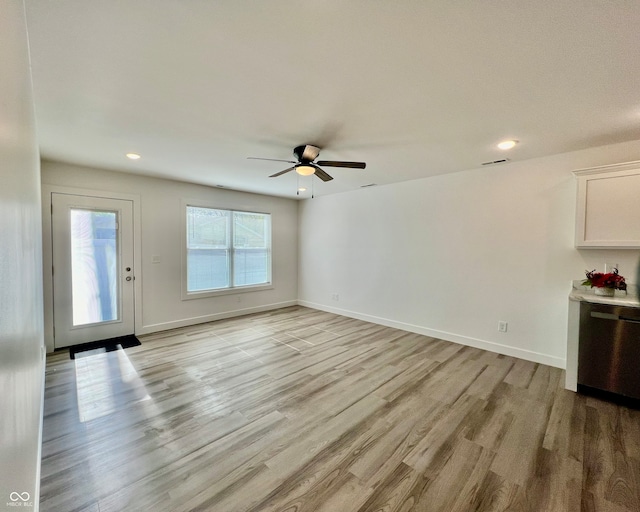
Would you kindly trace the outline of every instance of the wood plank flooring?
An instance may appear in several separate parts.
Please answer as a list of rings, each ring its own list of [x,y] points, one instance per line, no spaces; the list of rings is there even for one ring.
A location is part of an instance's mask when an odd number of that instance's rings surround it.
[[[306,308],[294,307],[146,336],[139,347],[70,360],[66,352],[53,354],[47,360],[40,510],[61,512],[186,511],[242,512],[547,511],[640,511],[640,412],[565,391],[562,370]]]

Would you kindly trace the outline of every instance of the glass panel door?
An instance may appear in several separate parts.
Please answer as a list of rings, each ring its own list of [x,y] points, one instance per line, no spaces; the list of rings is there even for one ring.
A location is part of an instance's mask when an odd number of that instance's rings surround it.
[[[122,336],[134,333],[134,285],[135,279],[133,265],[133,201],[58,193],[52,193],[52,226],[54,305],[54,345],[58,348]]]

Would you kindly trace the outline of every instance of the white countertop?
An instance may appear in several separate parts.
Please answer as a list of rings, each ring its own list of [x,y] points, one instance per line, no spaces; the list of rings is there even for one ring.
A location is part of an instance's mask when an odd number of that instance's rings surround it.
[[[635,284],[628,285],[628,291],[624,291],[616,290],[614,297],[607,297],[595,295],[594,289],[587,286],[581,286],[582,280],[573,281],[573,288],[568,299],[575,301],[584,301],[594,303],[635,307],[640,307],[640,302],[636,290]]]

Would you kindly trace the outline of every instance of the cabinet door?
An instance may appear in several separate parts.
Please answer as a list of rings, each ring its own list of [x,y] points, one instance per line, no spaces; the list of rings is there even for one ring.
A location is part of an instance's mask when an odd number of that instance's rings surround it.
[[[640,161],[597,169],[590,169],[573,173],[578,177],[578,194],[576,224],[576,239],[575,243],[577,248],[628,248],[632,249],[640,247]]]

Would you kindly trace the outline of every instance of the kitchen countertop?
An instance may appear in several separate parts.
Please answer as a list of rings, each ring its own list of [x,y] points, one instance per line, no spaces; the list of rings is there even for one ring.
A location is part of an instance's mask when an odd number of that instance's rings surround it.
[[[581,286],[581,280],[573,281],[573,287],[568,299],[574,301],[584,301],[594,303],[635,307],[640,308],[640,301],[637,295],[635,284],[629,284],[627,292],[616,290],[614,297],[606,297],[595,295],[594,290],[587,286]]]

